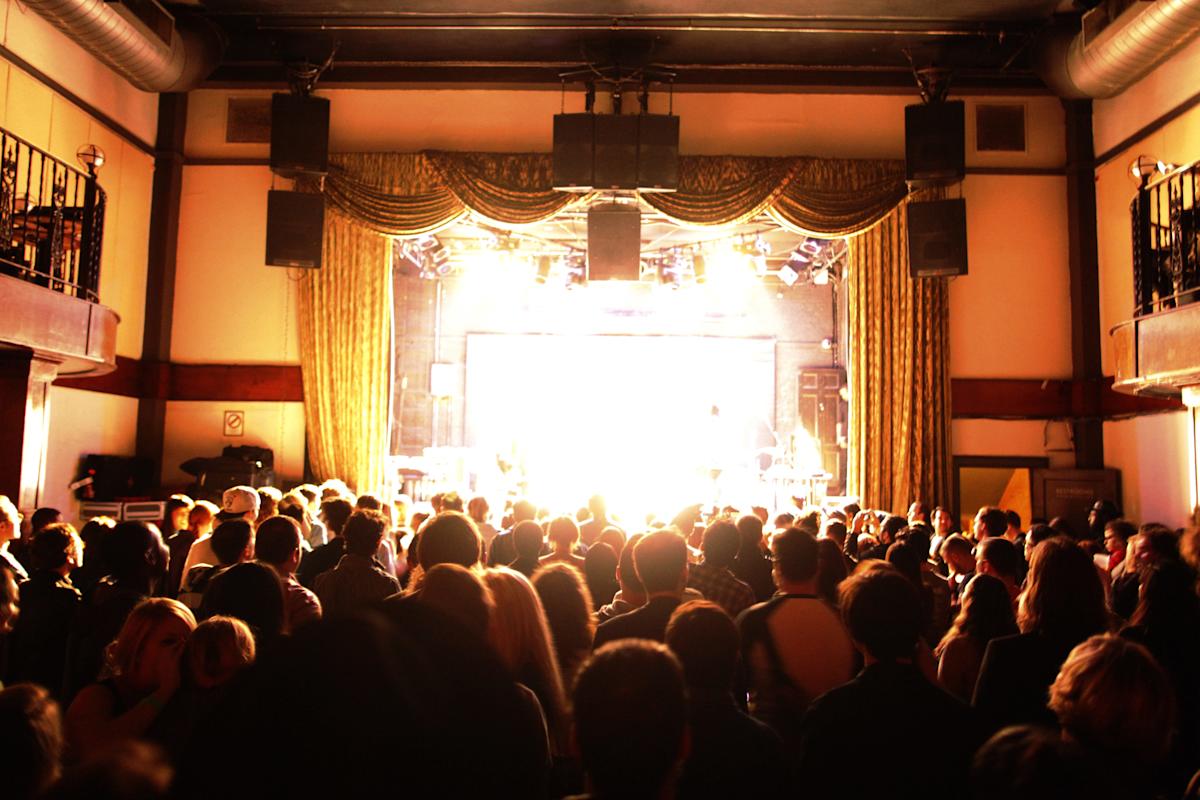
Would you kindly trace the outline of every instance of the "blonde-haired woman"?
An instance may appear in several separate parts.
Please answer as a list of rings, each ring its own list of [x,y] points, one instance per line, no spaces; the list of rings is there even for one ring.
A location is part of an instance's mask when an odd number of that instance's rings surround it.
[[[487,570],[483,577],[495,603],[489,634],[492,646],[515,680],[532,690],[540,702],[547,721],[552,753],[556,756],[566,755],[570,743],[565,694],[543,606],[533,586],[525,576],[511,569],[500,567]]]
[[[67,740],[74,758],[83,759],[116,742],[144,736],[180,686],[180,656],[197,623],[192,612],[180,602],[165,598],[151,598],[143,601],[131,611],[117,637],[109,646],[107,656],[111,677],[88,686],[81,690],[69,707],[66,717]]]

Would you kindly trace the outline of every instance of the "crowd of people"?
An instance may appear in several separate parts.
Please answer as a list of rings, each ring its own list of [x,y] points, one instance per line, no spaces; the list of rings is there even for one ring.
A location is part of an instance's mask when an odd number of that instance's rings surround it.
[[[95,518],[76,531],[56,509],[40,509],[27,520],[0,495],[0,777],[3,798],[365,796],[668,798],[672,797],[1171,798],[1196,797],[1200,762],[1200,532],[1124,520],[1111,503],[1097,502],[1084,529],[1059,519],[1025,525],[1015,512],[986,506],[962,530],[950,509],[913,503],[904,516],[847,505],[770,514],[763,508],[685,509],[672,520],[622,525],[596,496],[574,515],[557,516],[519,499],[493,515],[486,499],[439,493],[424,510],[401,497],[384,499],[331,482],[292,489],[231,487],[218,505],[177,495],[168,500],[163,525]]]

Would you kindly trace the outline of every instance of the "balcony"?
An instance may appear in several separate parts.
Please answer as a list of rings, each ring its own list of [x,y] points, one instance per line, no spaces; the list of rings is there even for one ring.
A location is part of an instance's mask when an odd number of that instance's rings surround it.
[[[81,148],[81,159],[89,165],[86,174],[6,131],[0,130],[0,308],[0,348],[32,351],[39,358],[57,365],[57,375],[81,376],[103,374],[115,368],[116,329],[119,319],[115,312],[97,302],[106,197],[95,175],[104,158],[96,149]]]
[[[1111,330],[1116,358],[1115,390],[1135,394],[1177,397],[1187,389],[1193,393],[1200,384],[1200,208],[1200,162],[1178,168],[1141,188],[1131,205],[1134,250],[1133,255],[1135,305],[1133,319],[1116,326]]]

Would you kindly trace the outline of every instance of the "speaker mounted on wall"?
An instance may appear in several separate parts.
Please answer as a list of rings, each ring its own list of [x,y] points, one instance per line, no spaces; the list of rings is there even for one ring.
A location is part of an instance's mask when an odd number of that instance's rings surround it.
[[[315,96],[277,93],[272,96],[270,150],[270,166],[273,172],[286,177],[296,177],[304,175],[325,175],[328,171],[330,103],[328,99]]]
[[[268,197],[266,244],[266,264],[270,266],[312,268],[320,268],[322,264],[323,242],[324,198],[321,194],[279,190],[269,190]]]
[[[915,188],[947,185],[962,180],[965,174],[965,107],[963,101],[943,101],[924,104],[912,105],[905,107],[906,178],[909,186]]]
[[[915,278],[941,277],[965,275],[968,271],[965,200],[960,198],[923,202],[910,202],[907,207],[908,247],[911,276]]]

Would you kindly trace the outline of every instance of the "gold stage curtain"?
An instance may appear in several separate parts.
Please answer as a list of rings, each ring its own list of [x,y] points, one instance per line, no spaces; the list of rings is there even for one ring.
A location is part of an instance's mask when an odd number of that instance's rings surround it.
[[[902,161],[825,159],[805,157],[681,156],[678,192],[644,194],[641,199],[672,220],[691,227],[744,223],[765,212],[783,227],[810,235],[851,237],[848,273],[850,426],[849,484],[868,506],[898,510],[908,501],[949,502],[949,409],[947,291],[945,280],[909,278],[906,241],[904,165]],[[319,477],[340,476],[361,486],[377,486],[386,447],[392,314],[387,237],[432,233],[472,213],[485,220],[514,226],[544,221],[575,204],[585,205],[593,196],[553,191],[551,155],[430,152],[337,155],[323,189],[329,205],[324,269],[305,277],[301,285],[302,353],[311,462]]]
[[[909,271],[904,205],[889,212],[876,226],[850,239],[847,285],[850,349],[848,377],[850,399],[848,483],[866,506],[903,513],[908,503],[919,500],[929,504],[950,504],[950,409],[948,287],[946,279],[913,279]]]
[[[357,492],[378,492],[388,485],[385,466],[391,419],[391,382],[393,309],[390,240],[376,234],[332,208],[326,215],[323,268],[307,271],[298,283],[301,369],[303,382],[309,463],[317,480],[340,478]]]

